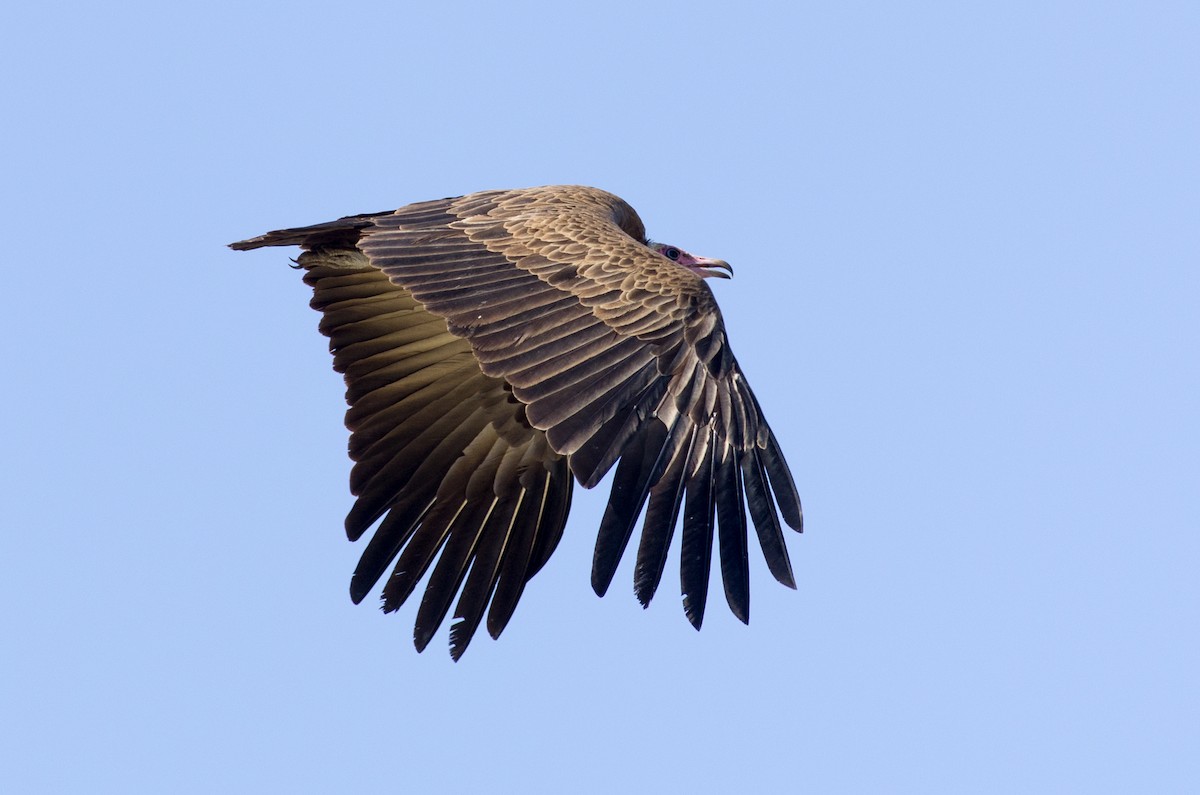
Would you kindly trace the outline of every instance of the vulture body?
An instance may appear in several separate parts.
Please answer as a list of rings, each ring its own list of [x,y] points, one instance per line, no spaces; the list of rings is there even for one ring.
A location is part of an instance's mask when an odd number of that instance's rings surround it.
[[[728,265],[650,241],[636,212],[620,198],[592,187],[554,186],[476,193],[267,234],[230,245],[236,250],[295,245],[304,249],[298,260],[347,391],[353,505],[345,524],[351,541],[377,525],[350,583],[351,597],[359,603],[390,568],[382,593],[383,610],[397,610],[433,566],[416,617],[414,644],[423,651],[459,595],[450,637],[451,655],[458,660],[482,621],[496,638],[511,618],[525,585],[552,555],[566,525],[574,479],[590,489],[616,464],[616,474],[596,544],[591,581],[598,595],[606,592],[640,515],[645,514],[636,560],[635,593],[646,606],[659,584],[675,527],[682,524],[681,582],[685,615],[699,629],[706,601],[715,530],[726,601],[739,620],[749,621],[747,506],[769,569],[782,584],[795,588],[779,516],[797,531],[803,529],[800,499],[778,443],[729,348],[721,315],[704,277],[722,276]]]

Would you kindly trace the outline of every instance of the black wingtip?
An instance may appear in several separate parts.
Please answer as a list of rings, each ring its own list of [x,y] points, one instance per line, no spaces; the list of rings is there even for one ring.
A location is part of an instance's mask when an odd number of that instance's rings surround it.
[[[591,583],[594,591],[598,597],[604,597],[612,582],[614,572],[606,575],[607,573],[597,570],[594,566],[591,577]]]
[[[635,571],[635,576],[634,593],[638,601],[644,609],[648,608],[656,592],[658,584],[658,580],[648,582],[646,577],[641,576],[640,572]]]
[[[690,595],[685,593],[683,597],[684,610],[686,618],[696,631],[700,631],[702,626],[705,611],[706,593],[702,595],[697,599],[690,598]]]
[[[450,640],[449,651],[452,660],[457,663],[463,655],[471,641],[478,624],[463,620],[459,620],[452,624],[450,631]]]
[[[356,577],[352,577],[349,589],[350,597],[355,605],[360,604],[369,592],[371,587],[370,585],[365,586]]]

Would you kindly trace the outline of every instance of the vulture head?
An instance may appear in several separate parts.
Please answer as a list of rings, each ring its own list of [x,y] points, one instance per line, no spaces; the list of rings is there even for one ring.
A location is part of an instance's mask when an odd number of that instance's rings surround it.
[[[723,260],[700,257],[694,255],[677,247],[648,240],[649,247],[656,252],[679,265],[689,269],[703,278],[715,277],[728,279],[732,278],[733,270],[731,266]]]

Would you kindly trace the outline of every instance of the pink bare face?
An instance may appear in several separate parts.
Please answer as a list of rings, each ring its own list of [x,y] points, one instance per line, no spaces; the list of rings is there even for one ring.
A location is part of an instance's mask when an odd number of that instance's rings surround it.
[[[733,270],[729,264],[722,260],[695,256],[677,247],[666,244],[651,242],[649,247],[673,262],[689,269],[703,278],[715,277],[720,278],[732,278]]]

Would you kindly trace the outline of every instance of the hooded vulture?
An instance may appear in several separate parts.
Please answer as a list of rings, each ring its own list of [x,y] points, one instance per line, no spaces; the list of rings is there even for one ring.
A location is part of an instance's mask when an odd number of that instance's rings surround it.
[[[483,192],[271,233],[231,244],[237,251],[269,246],[300,246],[298,260],[347,391],[351,491],[357,498],[344,523],[351,541],[376,526],[350,582],[351,598],[359,603],[390,568],[381,594],[383,611],[397,611],[428,572],[413,632],[416,648],[423,651],[458,596],[450,638],[451,656],[459,659],[483,619],[494,638],[506,628],[526,584],[555,551],[567,520],[574,480],[591,489],[616,465],[609,500],[598,532],[591,577],[596,594],[605,594],[639,518],[644,513],[634,576],[636,597],[647,606],[658,587],[676,525],[681,525],[681,585],[685,615],[698,630],[704,614],[715,534],[726,601],[743,623],[749,612],[747,507],[770,572],[781,584],[796,587],[779,518],[800,532],[802,507],[788,465],[729,346],[720,311],[704,279],[732,272],[728,264],[649,240],[638,214],[620,198],[592,187],[554,186]]]

